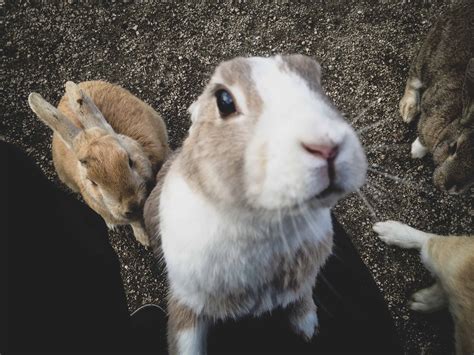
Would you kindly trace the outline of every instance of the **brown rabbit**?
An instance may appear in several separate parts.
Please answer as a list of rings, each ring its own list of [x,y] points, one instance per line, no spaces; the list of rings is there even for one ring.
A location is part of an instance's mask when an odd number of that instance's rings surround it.
[[[422,158],[428,151],[432,153],[437,167],[434,173],[434,182],[440,189],[453,193],[466,192],[474,182],[474,36],[474,1],[463,1],[451,9],[438,20],[429,33],[418,55],[411,66],[404,95],[400,102],[400,112],[404,122],[410,122],[419,116],[418,129],[418,137],[412,145],[412,158]]]
[[[145,200],[154,182],[154,178],[168,153],[168,141],[165,124],[159,114],[128,91],[118,86],[102,81],[89,81],[77,85],[71,82],[66,83],[66,93],[60,102],[57,109],[44,100],[39,94],[33,93],[29,96],[29,104],[40,119],[54,131],[52,146],[53,159],[56,170],[61,180],[74,191],[80,193],[88,205],[103,217],[110,228],[116,225],[131,224],[137,241],[146,246],[150,244],[143,225],[142,211]]]
[[[436,281],[433,286],[416,292],[412,297],[410,309],[421,312],[431,312],[442,308],[448,305],[455,322],[456,354],[474,354],[474,237],[439,236],[420,231],[399,222],[390,221],[375,223],[374,229],[385,243],[405,248],[415,248],[421,250],[421,258],[426,267],[435,275]]]

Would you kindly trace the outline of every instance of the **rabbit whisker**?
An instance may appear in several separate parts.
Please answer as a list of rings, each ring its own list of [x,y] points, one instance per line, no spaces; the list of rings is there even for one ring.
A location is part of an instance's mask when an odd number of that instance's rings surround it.
[[[323,274],[322,269],[318,274],[318,278],[319,276],[324,283],[325,283],[328,288],[334,295],[340,299],[342,299],[342,297],[340,293],[335,289],[329,281]]]
[[[377,103],[380,103],[380,99],[376,99],[371,103],[356,116],[351,122],[352,125],[355,125],[362,116]]]
[[[300,209],[302,215],[313,234],[317,234],[317,232],[315,228],[315,225],[314,220],[311,219],[311,215],[306,207],[300,204],[298,204],[298,208]],[[336,253],[335,249],[337,248],[333,242],[331,246],[331,242],[323,241],[324,245],[331,248],[332,249],[332,253],[336,258],[342,262],[343,261],[341,257]]]
[[[381,171],[376,170],[372,168],[368,167],[368,171],[378,174],[396,182],[404,185],[421,191],[425,193],[430,193],[421,186],[412,182],[408,181],[407,180],[391,174]]]
[[[405,147],[409,145],[408,143],[396,143],[394,144],[375,144],[367,146],[364,146],[364,149],[369,152],[376,151],[383,149],[393,150],[395,149],[399,149],[403,147]]]
[[[357,130],[356,132],[360,135],[364,133],[370,129],[377,127],[377,126],[381,125],[389,120],[391,120],[391,117],[387,117],[387,118],[382,120],[368,125]]]
[[[280,235],[280,237],[282,240],[285,247],[286,254],[288,257],[291,253],[286,237],[283,226],[282,219],[281,209],[279,209],[277,210],[278,220],[278,226],[280,230],[280,233],[276,233]]]
[[[366,206],[370,213],[373,218],[374,222],[377,222],[378,220],[377,214],[376,213],[373,207],[369,202],[366,197],[362,192],[360,189],[356,191],[359,197]]]
[[[387,194],[391,194],[391,191],[390,191],[384,187],[372,180],[371,182],[367,181],[366,182],[363,187],[365,187],[369,190],[377,192],[379,195],[384,193]]]

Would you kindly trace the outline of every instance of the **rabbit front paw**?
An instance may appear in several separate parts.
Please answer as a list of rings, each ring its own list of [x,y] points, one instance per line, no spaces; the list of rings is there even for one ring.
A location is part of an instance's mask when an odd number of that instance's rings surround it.
[[[394,245],[403,248],[415,248],[420,249],[429,237],[429,235],[423,232],[417,230],[407,225],[400,222],[394,221],[386,221],[384,222],[378,222],[373,226],[373,230],[377,233],[379,238],[384,242],[389,245]]]
[[[440,285],[437,283],[432,286],[428,288],[423,289],[413,294],[409,303],[410,309],[415,311],[422,312],[432,312],[444,308],[447,303],[447,297],[444,291]]]
[[[410,79],[407,84],[404,95],[400,101],[399,106],[401,117],[404,122],[409,123],[419,114],[420,110],[419,104],[420,102],[419,93],[419,89],[421,86],[421,82],[417,79]]]
[[[302,336],[305,341],[310,341],[313,336],[318,333],[319,323],[318,317],[316,311],[311,311],[301,316],[290,319],[290,323],[294,332],[298,335]]]
[[[137,241],[145,247],[149,247],[150,243],[148,235],[145,229],[141,223],[140,222],[136,222],[131,224],[135,238]]]
[[[412,144],[411,149],[411,157],[414,159],[420,159],[424,157],[428,152],[428,149],[424,146],[421,143],[418,137]]]

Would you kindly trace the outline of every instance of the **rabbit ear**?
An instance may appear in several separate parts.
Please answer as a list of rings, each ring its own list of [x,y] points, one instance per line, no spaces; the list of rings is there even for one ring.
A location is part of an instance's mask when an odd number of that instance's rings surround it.
[[[29,105],[35,114],[48,126],[60,135],[66,144],[70,147],[72,146],[72,142],[81,130],[81,129],[77,127],[62,113],[56,108],[43,99],[42,96],[37,93],[31,93],[28,98]]]
[[[291,55],[285,55],[281,57],[284,62],[286,62],[287,66],[292,70],[296,72],[303,78],[309,81],[310,86],[314,82],[320,85],[321,81],[321,66],[317,61],[310,57],[305,55],[297,54],[293,54]]]
[[[78,118],[85,129],[96,127],[99,127],[106,130],[110,133],[114,133],[113,129],[105,119],[100,111],[89,96],[77,85],[71,81],[68,81],[65,85],[66,90],[69,100],[69,107],[77,114]]]
[[[474,58],[471,58],[467,66],[465,76],[463,90],[463,115],[461,119],[461,125],[474,125]]]

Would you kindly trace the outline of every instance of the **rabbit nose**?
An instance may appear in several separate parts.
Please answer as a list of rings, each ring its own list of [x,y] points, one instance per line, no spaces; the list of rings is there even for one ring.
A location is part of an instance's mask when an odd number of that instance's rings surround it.
[[[136,217],[140,214],[141,210],[140,206],[136,203],[129,205],[128,209],[125,213],[125,216],[128,218]]]
[[[334,144],[310,144],[302,143],[303,148],[308,152],[313,155],[328,160],[332,160],[337,156],[338,152],[338,146]]]

